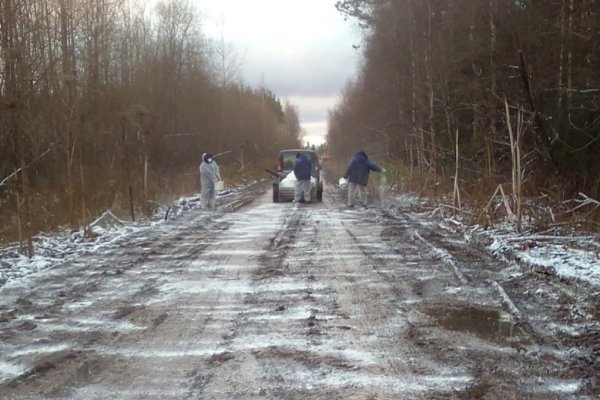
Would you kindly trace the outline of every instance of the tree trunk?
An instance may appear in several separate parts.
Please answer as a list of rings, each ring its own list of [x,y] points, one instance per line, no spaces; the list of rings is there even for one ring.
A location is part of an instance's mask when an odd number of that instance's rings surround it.
[[[490,41],[490,81],[491,79],[490,90],[492,95],[496,95],[497,85],[496,48],[497,37],[496,16],[496,0],[489,0],[489,19]],[[494,172],[494,151],[493,144],[497,135],[496,128],[497,110],[496,101],[490,102],[489,119],[489,132],[486,136],[485,142],[486,144],[486,153],[487,157],[486,164],[487,168],[486,168],[488,177],[492,176]]]
[[[417,91],[418,84],[417,77],[417,64],[418,56],[415,43],[415,31],[416,27],[413,25],[410,29],[410,43],[411,65],[411,121],[412,139],[411,141],[415,143],[416,155],[415,153],[417,167],[419,171],[424,171],[426,163],[425,160],[424,141],[424,134],[422,129],[418,126],[417,117],[418,96]],[[413,7],[413,3],[409,2],[411,21],[414,21]],[[411,160],[411,172],[413,167],[413,161]],[[411,159],[413,156],[411,152]]]
[[[147,149],[145,149],[144,154],[144,160],[143,183],[143,203],[144,201],[143,209],[144,209],[147,216],[149,215],[148,200],[148,179],[149,159],[149,155]]]
[[[75,179],[73,171],[76,141],[73,131],[72,122],[74,111],[73,100],[74,102],[74,69],[70,27],[72,6],[71,0],[60,0],[60,38],[62,58],[62,76],[63,90],[62,94],[64,106],[64,123],[66,139],[67,141],[65,150],[66,156],[67,180],[69,225],[72,230],[77,229],[78,225],[76,218],[75,207]]]
[[[429,120],[430,124],[429,129],[430,138],[429,149],[430,154],[429,161],[434,175],[437,171],[437,164],[436,160],[437,156],[436,143],[435,118],[434,107],[434,87],[433,83],[432,46],[432,32],[431,25],[432,13],[431,0],[428,0],[428,13],[427,38],[427,50],[425,62],[428,85],[429,103]]]
[[[549,134],[548,134],[541,116],[537,109],[533,93],[531,86],[524,54],[519,51],[521,77],[532,113],[533,111],[535,125],[539,133],[538,138],[543,148],[540,152],[546,161],[556,169],[556,164],[551,152],[552,146],[552,142]]]
[[[84,147],[82,142],[79,147],[79,170],[80,174],[81,196],[81,208],[82,208],[81,212],[82,218],[81,223],[84,228],[84,232],[88,232],[88,224],[86,194],[86,183],[85,179],[84,158]]]
[[[17,174],[18,188],[15,194],[16,198],[19,229],[19,240],[22,248],[29,257],[33,257],[33,244],[31,234],[31,228],[29,202],[29,186],[27,170],[25,134],[22,129],[20,122],[23,105],[23,85],[25,74],[22,56],[23,52],[22,44],[18,40],[17,8],[19,4],[11,0],[3,0],[0,18],[2,55],[4,66],[5,94],[7,98],[10,115],[10,135]],[[25,239],[27,244],[22,244]]]

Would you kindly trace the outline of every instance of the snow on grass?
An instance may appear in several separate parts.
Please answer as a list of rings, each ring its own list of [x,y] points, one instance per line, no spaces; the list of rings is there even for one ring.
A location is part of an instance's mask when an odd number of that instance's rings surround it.
[[[546,237],[543,239],[536,235],[518,234],[514,231],[498,230],[484,231],[480,229],[475,229],[470,233],[470,237],[482,236],[488,240],[488,249],[493,253],[500,256],[512,258],[533,269],[540,269],[546,272],[554,274],[562,278],[577,280],[600,288],[600,254],[593,249],[600,249],[600,236],[592,239],[588,236],[579,236],[574,235],[566,237],[557,236],[550,239]],[[549,241],[559,242],[553,244]]]
[[[522,261],[532,266],[541,266],[553,269],[558,275],[565,277],[572,278],[592,283],[597,286],[600,286],[600,255],[591,253],[592,252],[576,249],[566,249],[562,246],[554,245],[548,245],[541,248],[539,247],[520,252],[519,256]]]
[[[515,268],[520,264],[533,269],[537,268],[562,278],[576,280],[600,288],[600,235],[592,235],[580,233],[574,233],[563,235],[538,234],[529,227],[524,225],[524,233],[518,233],[511,224],[498,224],[492,229],[485,229],[479,225],[467,226],[455,218],[443,218],[439,227],[450,230],[464,230],[466,240],[484,244],[491,253],[504,260]],[[426,202],[411,195],[401,195],[393,199],[393,203],[398,207],[404,209],[416,207],[413,213],[421,212],[419,220],[423,225],[430,225],[434,223],[431,213],[431,206],[425,207]],[[448,260],[447,256],[437,249],[432,249],[444,260]]]
[[[22,254],[19,243],[11,243],[0,246],[0,287],[8,283],[25,280],[33,274],[47,270],[65,262],[73,262],[83,255],[98,252],[114,246],[118,246],[133,235],[139,238],[145,232],[150,233],[159,229],[170,229],[169,223],[165,218],[167,207],[163,207],[151,219],[129,222],[120,220],[109,210],[90,224],[93,232],[92,237],[85,237],[82,231],[71,232],[66,228],[62,228],[55,232],[49,233],[41,233],[32,238],[35,254],[31,259]],[[169,217],[173,218],[198,207],[199,203],[199,196],[181,198],[169,205]]]

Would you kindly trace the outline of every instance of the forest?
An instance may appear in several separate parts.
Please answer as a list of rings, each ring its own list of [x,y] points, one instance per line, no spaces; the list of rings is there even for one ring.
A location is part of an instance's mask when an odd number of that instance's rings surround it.
[[[203,152],[228,152],[223,158],[230,169],[229,176],[244,176],[248,171],[273,162],[266,154],[274,154],[281,148],[298,146],[300,125],[297,107],[287,101],[283,103],[267,88],[250,88],[241,83],[238,74],[242,62],[225,40],[209,40],[202,35],[202,16],[189,0],[165,0],[150,4],[142,0],[2,0],[0,8],[0,241],[20,240],[25,254],[32,255],[31,235],[62,225],[74,230],[86,226],[102,211],[110,208],[126,219],[151,214],[158,201],[199,190],[197,169]]]
[[[487,220],[493,217],[490,203],[495,196],[505,198],[500,213],[515,219],[519,226],[524,207],[541,229],[561,224],[597,231],[600,226],[600,74],[600,2],[595,0],[343,0],[336,3],[337,10],[361,26],[364,38],[360,46],[364,59],[357,77],[346,85],[340,102],[329,114],[328,151],[334,159],[345,159],[360,148],[396,167],[397,179],[413,190],[447,197],[446,204],[460,212],[466,204],[480,209],[474,217]]]
[[[222,153],[229,177],[243,178],[272,165],[268,156],[282,148],[299,146],[301,130],[298,108],[263,87],[249,88],[238,79],[242,61],[225,40],[211,40],[202,35],[202,15],[190,0],[163,0],[150,3],[142,0],[2,0],[0,8],[0,241],[20,240],[24,253],[32,255],[31,237],[39,231],[67,225],[72,230],[84,228],[101,212],[109,208],[125,219],[151,215],[161,201],[198,190],[197,168],[202,152]],[[356,46],[363,55],[357,76],[346,85],[337,106],[330,110],[326,152],[341,164],[360,148],[386,164],[391,185],[443,198],[450,209],[473,216],[476,222],[489,223],[496,217],[510,217],[520,230],[523,212],[542,230],[561,225],[598,231],[600,227],[600,78],[597,72],[600,59],[600,3],[596,0],[339,0],[335,5],[341,14],[361,27],[364,39]]]

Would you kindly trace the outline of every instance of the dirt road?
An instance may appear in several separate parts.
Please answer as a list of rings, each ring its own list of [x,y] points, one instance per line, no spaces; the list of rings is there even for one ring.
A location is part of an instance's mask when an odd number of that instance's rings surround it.
[[[32,277],[22,284],[0,287],[0,399],[494,399],[588,399],[598,395],[593,347],[553,334],[552,326],[578,323],[576,314],[558,306],[581,299],[572,285],[519,273],[517,266],[494,259],[454,235],[406,210],[384,211],[376,207],[365,210],[345,210],[334,193],[326,193],[323,204],[270,203],[270,193],[264,192],[253,202],[235,211],[211,213],[195,210],[94,253]],[[562,303],[552,303],[554,296],[561,296]]]

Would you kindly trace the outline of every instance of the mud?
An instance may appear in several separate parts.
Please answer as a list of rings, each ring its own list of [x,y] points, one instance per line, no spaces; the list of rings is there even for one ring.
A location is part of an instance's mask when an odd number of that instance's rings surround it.
[[[449,232],[405,207],[346,210],[339,199],[344,197],[329,187],[322,204],[271,203],[267,185],[258,196],[255,190],[228,201],[217,214],[192,210],[150,230],[137,232],[124,241],[18,283],[0,287],[0,399],[501,399],[590,399],[598,396],[598,309],[591,290],[504,264],[473,244],[465,243],[459,233]]]
[[[437,326],[441,326],[452,331],[467,332],[481,339],[504,344],[513,343],[528,343],[528,335],[520,329],[516,321],[512,320],[510,314],[494,309],[483,309],[469,305],[463,306],[444,306],[446,305],[429,309],[425,311],[429,316],[433,317]]]

